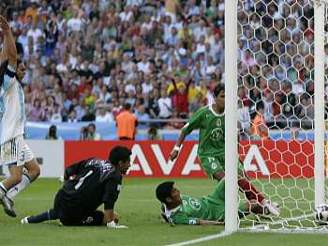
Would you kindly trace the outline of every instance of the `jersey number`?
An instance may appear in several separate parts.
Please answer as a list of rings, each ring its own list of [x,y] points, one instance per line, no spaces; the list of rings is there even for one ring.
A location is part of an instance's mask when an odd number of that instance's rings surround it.
[[[89,172],[84,175],[86,176],[82,176],[79,180],[77,184],[76,184],[74,188],[76,189],[74,190],[77,190],[81,187],[83,183],[86,178],[93,174],[93,170],[90,170]]]

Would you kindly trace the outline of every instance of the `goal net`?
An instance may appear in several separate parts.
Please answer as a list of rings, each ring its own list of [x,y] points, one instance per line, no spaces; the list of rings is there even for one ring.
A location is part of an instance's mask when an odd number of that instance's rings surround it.
[[[236,116],[238,120],[238,140],[236,144],[244,170],[251,182],[264,196],[266,201],[279,205],[280,212],[279,216],[265,215],[249,215],[236,220],[238,230],[253,230],[260,231],[265,230],[292,231],[322,231],[327,229],[325,225],[320,225],[315,221],[314,212],[317,205],[325,202],[325,193],[324,128],[324,119],[325,103],[324,92],[328,87],[324,85],[324,77],[328,71],[326,62],[328,55],[327,32],[327,4],[323,1],[297,0],[237,0],[237,7],[237,70],[238,91],[236,99],[238,103]],[[248,202],[244,192],[238,192],[238,204]],[[226,118],[233,98],[228,95],[226,90]],[[235,201],[227,199],[228,207]],[[322,23],[322,28],[317,28],[318,24]],[[226,146],[234,146],[227,142]]]

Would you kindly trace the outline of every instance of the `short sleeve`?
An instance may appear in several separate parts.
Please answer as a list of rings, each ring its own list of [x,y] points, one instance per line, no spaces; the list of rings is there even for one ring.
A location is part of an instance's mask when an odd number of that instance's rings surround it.
[[[2,86],[2,88],[5,92],[6,91],[14,84],[16,80],[15,75],[16,73],[15,68],[11,67],[13,66],[8,65],[6,70],[4,74]]]
[[[204,108],[201,109],[200,109],[195,113],[194,113],[190,119],[184,126],[182,129],[182,132],[186,135],[187,135],[193,131],[194,129],[198,129],[201,128],[201,125],[203,117],[204,112]]]

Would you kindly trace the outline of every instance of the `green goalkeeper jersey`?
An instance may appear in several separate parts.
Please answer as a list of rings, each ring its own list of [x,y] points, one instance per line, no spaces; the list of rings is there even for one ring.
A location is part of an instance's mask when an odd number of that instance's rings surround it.
[[[216,113],[210,104],[200,109],[195,113],[192,116],[187,124],[182,128],[182,132],[186,135],[190,133],[195,129],[199,129],[199,138],[198,155],[200,158],[207,157],[211,157],[224,156],[225,130],[225,118],[224,113],[220,114]]]

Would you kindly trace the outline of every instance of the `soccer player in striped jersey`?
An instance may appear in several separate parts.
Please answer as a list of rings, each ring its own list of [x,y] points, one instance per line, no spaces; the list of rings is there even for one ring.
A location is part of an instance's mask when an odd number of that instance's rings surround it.
[[[215,103],[204,107],[198,110],[184,126],[174,148],[173,149],[170,154],[170,160],[172,161],[176,159],[185,137],[195,129],[199,129],[199,137],[198,156],[201,162],[202,167],[208,176],[208,177],[224,182],[225,172],[225,91],[224,84],[218,84],[214,91]],[[238,166],[238,183],[240,190],[244,192],[248,200],[251,201],[255,200],[270,211],[271,215],[278,216],[280,212],[277,204],[265,199],[264,195],[258,191],[255,186],[251,184],[246,175],[243,168],[243,166],[239,161]]]
[[[4,208],[4,210],[10,217],[17,217],[13,207],[14,203],[13,200],[16,195],[24,189],[39,176],[40,170],[39,166],[32,152],[24,140],[25,115],[24,94],[21,82],[25,74],[26,69],[24,63],[18,60],[18,56],[15,41],[9,25],[4,17],[0,15],[0,26],[3,37],[3,47],[0,56],[0,119],[1,123],[0,148],[0,165],[7,165],[9,170],[10,176],[4,180],[0,182],[0,201]]]

